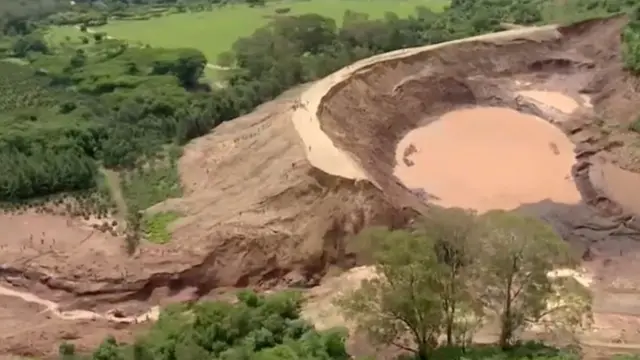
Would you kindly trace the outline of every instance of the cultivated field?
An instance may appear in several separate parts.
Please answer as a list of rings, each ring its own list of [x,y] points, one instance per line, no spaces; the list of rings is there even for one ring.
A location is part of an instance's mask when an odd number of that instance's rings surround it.
[[[402,1],[380,0],[313,0],[314,1],[284,2],[270,2],[264,7],[251,8],[246,5],[231,5],[208,12],[176,14],[144,21],[115,21],[98,29],[116,38],[168,48],[189,47],[201,50],[206,56],[210,63],[215,63],[219,54],[230,49],[232,45],[238,38],[252,34],[254,30],[268,22],[279,8],[291,8],[290,14],[300,14],[313,13],[334,18],[340,24],[344,13],[348,9],[369,14],[372,18],[382,18],[386,12],[393,12],[403,17],[414,13],[417,6],[424,6],[434,10],[441,10],[448,1],[438,0],[406,0]],[[63,29],[62,32],[66,32],[70,29]]]

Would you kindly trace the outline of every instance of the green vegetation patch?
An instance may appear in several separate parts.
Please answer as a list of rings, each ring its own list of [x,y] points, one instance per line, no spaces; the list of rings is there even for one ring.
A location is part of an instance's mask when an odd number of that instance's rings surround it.
[[[88,43],[68,41],[65,46],[47,47],[37,32],[15,39],[12,57],[0,62],[0,150],[0,185],[0,201],[13,202],[65,192],[95,189],[99,165],[133,174],[131,183],[135,184],[137,180],[135,169],[144,167],[145,159],[156,157],[169,143],[183,143],[200,132],[207,132],[213,124],[210,99],[206,92],[194,92],[190,89],[196,86],[207,60],[198,51],[189,49],[164,50],[129,46],[120,41],[92,36]],[[142,169],[142,176],[147,180],[159,179],[163,182],[152,187],[165,194],[176,194],[173,188],[166,190],[167,175],[159,174],[154,164],[152,171]],[[156,201],[159,197],[146,191],[141,202],[145,205]],[[187,122],[198,121],[197,130],[191,129]]]
[[[210,62],[215,63],[221,53],[231,50],[234,42],[240,38],[250,36],[256,30],[279,16],[276,10],[284,8],[290,9],[286,15],[318,14],[341,23],[346,10],[368,14],[371,19],[380,19],[388,12],[392,12],[401,17],[406,17],[414,13],[417,6],[427,7],[433,10],[440,11],[450,1],[438,0],[406,0],[402,1],[384,0],[312,0],[310,1],[289,1],[267,2],[264,7],[250,7],[244,4],[239,4],[217,7],[210,11],[175,14],[144,21],[113,21],[96,29],[119,39],[124,39],[133,43],[142,43],[160,47],[171,48],[191,47],[202,51]]]
[[[32,68],[27,67],[20,63],[26,61],[18,58],[8,58],[0,63],[0,92],[3,96],[0,99],[0,111],[3,113],[10,112],[20,109],[29,109],[54,106],[62,99],[72,97],[72,94],[50,87],[48,79],[44,76],[37,76]]]
[[[153,162],[143,167],[123,174],[121,186],[129,212],[143,210],[166,199],[181,196],[182,192],[181,183],[176,164],[172,163]]]
[[[179,213],[168,211],[170,212],[160,212],[143,216],[142,229],[146,236],[147,240],[153,243],[160,244],[168,243],[171,239],[171,234],[168,230],[168,225],[180,217]]]
[[[636,74],[640,74],[640,4],[631,12],[629,22],[624,30],[622,35],[623,45],[623,58],[628,69]],[[640,129],[633,129],[637,131]]]
[[[545,22],[550,23],[558,23],[567,24],[591,18],[602,17],[625,11],[636,4],[637,0],[565,0],[561,1],[542,1],[543,15]]]

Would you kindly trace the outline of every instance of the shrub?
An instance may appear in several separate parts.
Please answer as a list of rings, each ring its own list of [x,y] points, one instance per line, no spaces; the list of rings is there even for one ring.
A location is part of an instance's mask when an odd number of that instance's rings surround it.
[[[280,14],[284,14],[289,13],[291,9],[289,8],[277,8],[276,10],[275,8],[275,13]]]

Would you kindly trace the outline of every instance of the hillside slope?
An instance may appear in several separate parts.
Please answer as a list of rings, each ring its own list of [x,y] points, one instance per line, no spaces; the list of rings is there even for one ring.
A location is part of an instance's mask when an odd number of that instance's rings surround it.
[[[637,81],[624,74],[619,58],[619,31],[626,19],[614,18],[561,27],[551,26],[515,30],[426,47],[396,51],[353,64],[301,90],[293,91],[245,116],[226,123],[186,147],[179,164],[186,195],[155,206],[148,212],[175,211],[182,217],[171,225],[172,241],[164,245],[143,244],[133,257],[126,256],[122,240],[53,215],[14,215],[0,220],[19,225],[12,239],[2,239],[0,276],[17,288],[58,302],[63,309],[79,308],[104,312],[116,306],[126,314],[175,300],[191,300],[228,287],[270,288],[281,285],[314,286],[334,267],[349,268],[361,262],[349,241],[352,235],[369,225],[403,226],[426,206],[419,192],[410,190],[394,175],[396,146],[407,132],[451,110],[476,106],[502,106],[533,114],[560,126],[576,145],[575,181],[584,199],[580,204],[560,204],[547,201],[522,206],[552,222],[565,238],[585,250],[600,287],[635,290],[634,264],[640,228],[633,223],[633,205],[620,187],[636,175],[621,168],[635,170],[633,137],[625,131],[640,97],[635,91]],[[3,336],[3,348],[8,352],[34,355],[50,353],[64,336],[59,331],[60,319],[31,314],[24,317],[41,324],[25,333]],[[589,95],[591,105],[568,115],[518,95],[524,82],[529,88],[559,91],[574,96]],[[105,331],[130,332],[131,328],[96,321],[66,322],[65,327],[83,326],[88,347]],[[596,307],[602,312],[633,312],[632,305],[607,301],[605,296],[596,296]],[[25,309],[20,299],[3,301],[8,318],[18,317]],[[46,234],[34,234],[35,221],[48,225]],[[32,339],[38,343],[24,347]]]

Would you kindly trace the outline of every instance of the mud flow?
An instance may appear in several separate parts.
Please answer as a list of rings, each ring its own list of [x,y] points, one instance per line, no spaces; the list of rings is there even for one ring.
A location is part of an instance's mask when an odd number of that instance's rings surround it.
[[[595,293],[596,331],[585,336],[582,343],[617,342],[640,344],[636,329],[640,308],[613,294],[623,292],[638,295],[640,226],[634,220],[640,212],[640,202],[635,195],[623,195],[640,183],[640,178],[636,173],[638,152],[626,130],[627,123],[633,119],[640,97],[634,90],[638,82],[623,71],[619,56],[619,31],[625,19],[613,18],[515,36],[510,39],[486,39],[401,54],[362,67],[347,81],[333,89],[320,108],[319,118],[323,129],[338,147],[347,153],[389,197],[402,206],[419,209],[425,204],[471,208],[481,212],[493,209],[507,209],[532,213],[547,221],[583,255],[585,270]]]
[[[431,197],[433,202],[438,205],[471,208],[482,212],[494,209],[515,209],[524,204],[548,200],[574,205],[580,202],[580,195],[573,181],[571,170],[575,162],[574,145],[563,132],[546,121],[532,115],[522,113],[506,108],[491,108],[487,107],[452,111],[428,125],[412,130],[400,141],[396,153],[396,165],[393,173],[406,186],[413,189],[421,189]],[[411,154],[411,148],[416,150]]]

